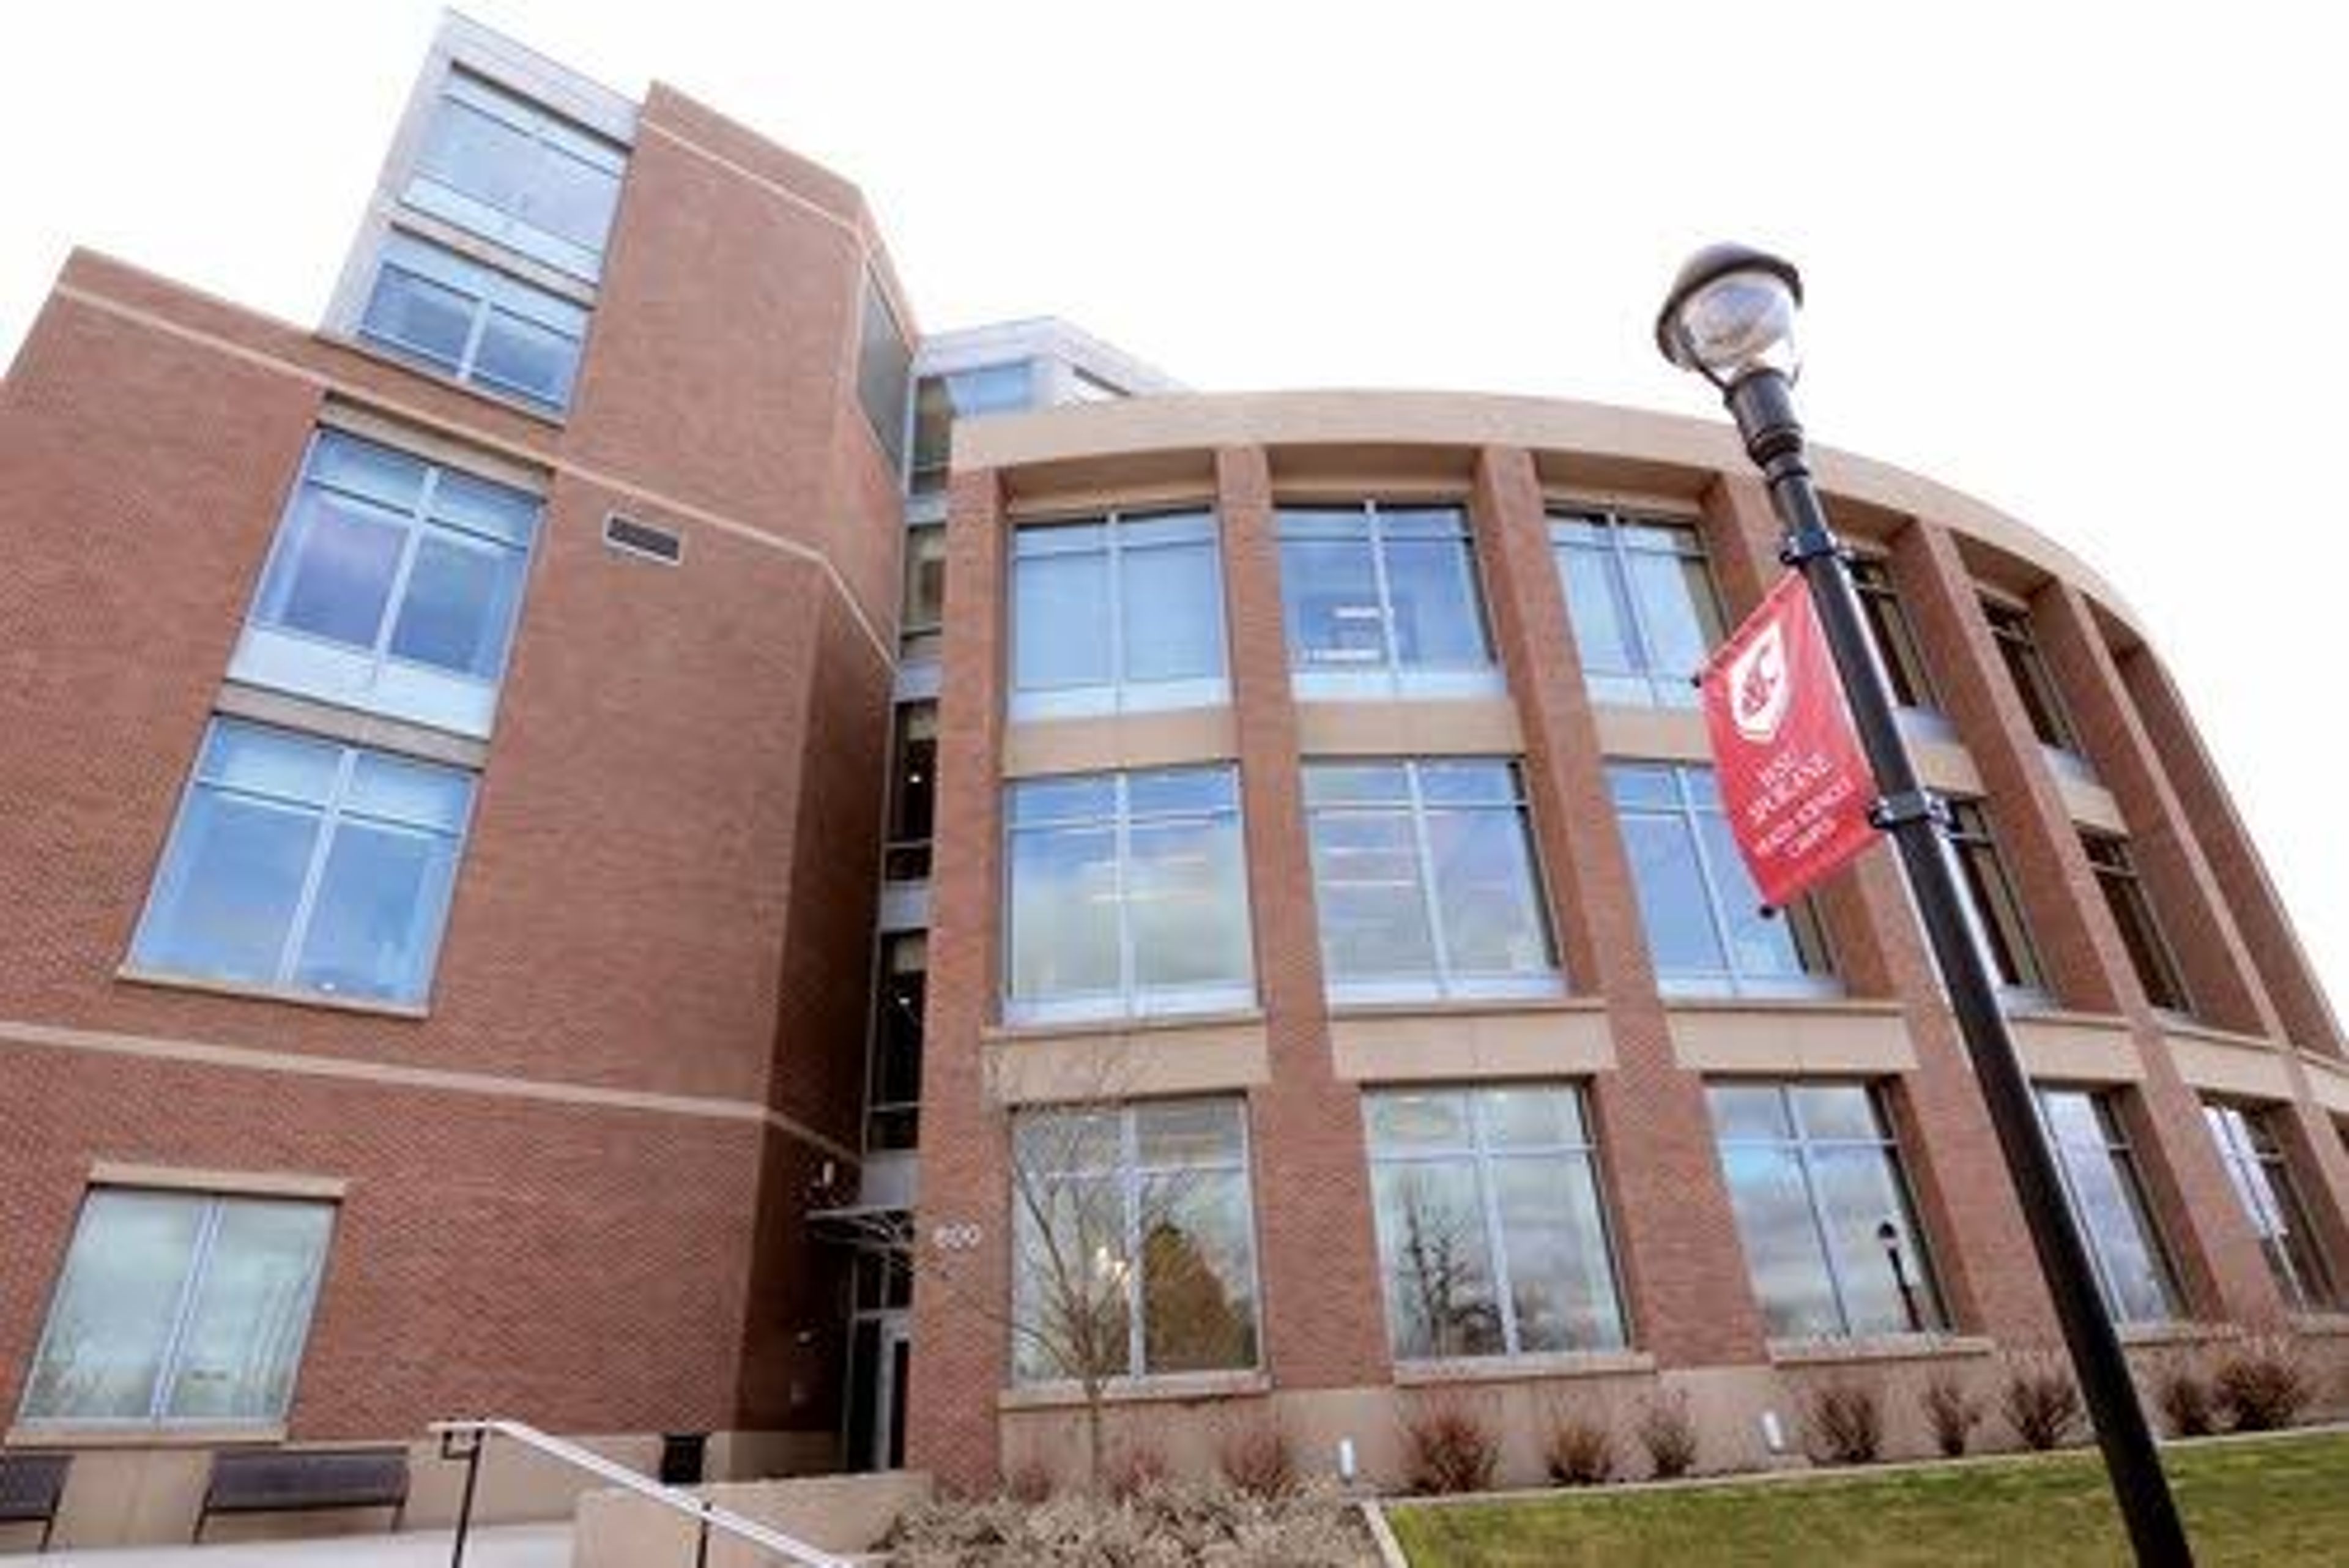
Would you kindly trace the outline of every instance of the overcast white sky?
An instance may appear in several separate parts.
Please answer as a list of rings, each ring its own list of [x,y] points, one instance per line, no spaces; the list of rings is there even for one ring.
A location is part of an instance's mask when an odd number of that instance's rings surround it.
[[[862,184],[927,328],[1060,314],[1206,390],[1365,384],[1551,394],[1715,415],[1709,389],[1661,366],[1648,337],[1653,306],[1680,259],[1703,240],[1738,236],[1792,254],[1809,286],[1803,410],[1817,439],[1923,472],[2013,512],[2100,566],[2149,628],[2192,704],[2331,992],[2349,1005],[2349,821],[2340,806],[2349,473],[2342,461],[2349,316],[2338,304],[2349,147],[2343,25],[2322,5],[2013,5],[1440,4],[926,5],[474,0],[470,14],[633,96],[661,78]],[[317,321],[440,8],[422,0],[75,2],[13,14],[0,93],[10,221],[0,236],[0,358],[11,357],[70,244],[86,244],[285,318]]]

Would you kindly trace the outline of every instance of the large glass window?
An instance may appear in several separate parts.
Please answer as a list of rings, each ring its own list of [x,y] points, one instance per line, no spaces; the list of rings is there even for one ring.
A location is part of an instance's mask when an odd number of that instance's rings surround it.
[[[316,434],[276,538],[231,671],[233,677],[477,735],[487,735],[521,600],[541,504],[531,494],[336,431]]]
[[[626,155],[623,149],[462,69],[451,71],[445,81],[404,197],[405,202],[590,283],[599,278],[605,244],[616,204]]]
[[[550,411],[567,409],[583,349],[589,313],[577,304],[411,235],[394,232],[385,241],[372,292],[360,323],[359,337],[461,380]]]
[[[2189,998],[2172,953],[2130,855],[2126,838],[2085,831],[2080,834],[2082,846],[2149,1003],[2156,1008],[2180,1012],[2191,1011]]]
[[[1564,1086],[1515,1085],[1495,1088],[1392,1091],[1366,1095],[1364,1107],[1391,1340],[1397,1358],[1412,1360],[1616,1349],[1627,1343],[1594,1152],[1578,1091]]]
[[[1711,768],[1673,764],[1616,763],[1608,766],[1608,776],[1661,988],[1665,993],[1810,997],[1836,991],[1819,920],[1807,899],[1768,914],[1736,848]]]
[[[1935,710],[1940,706],[1921,647],[1884,560],[1870,556],[1854,556],[1849,564],[1862,609],[1869,623],[1898,705],[1907,709]]]
[[[1321,943],[1329,990],[1339,1001],[1538,994],[1558,991],[1560,982],[1519,771],[1511,760],[1464,758],[1384,762],[1309,763],[1304,781]]]
[[[942,522],[908,525],[905,542],[904,589],[900,628],[901,657],[907,659],[936,659],[939,653],[938,639],[942,630],[947,565],[947,533]]]
[[[2206,1120],[2237,1192],[2252,1224],[2280,1292],[2294,1311],[2323,1312],[2335,1304],[2332,1278],[2292,1176],[2290,1165],[2272,1123],[2279,1112],[2210,1101],[2203,1106]]]
[[[1023,1383],[1249,1369],[1258,1365],[1256,1264],[1245,1120],[1239,1100],[1220,1099],[1022,1113],[1014,1120],[1012,1172],[1015,1244],[1013,1325],[1015,1376]]]
[[[905,462],[912,351],[877,277],[868,273],[864,292],[857,385],[860,404],[894,471],[900,469]]]
[[[1723,1171],[1756,1297],[1774,1338],[1834,1337],[1935,1330],[1946,1323],[1907,1189],[1898,1147],[1875,1095],[1863,1085],[1716,1083],[1707,1089]]]
[[[24,1395],[22,1422],[128,1426],[275,1424],[286,1412],[323,1269],[335,1211],[327,1203],[98,1187],[87,1193]]]
[[[1006,1016],[1011,1022],[1200,1011],[1250,1005],[1254,999],[1252,953],[1236,770],[1228,765],[1037,779],[1011,784],[1007,793],[1009,926]]]
[[[1552,513],[1549,528],[1587,684],[1595,701],[1693,708],[1698,694],[1692,681],[1708,654],[1726,635],[1724,618],[1698,530],[1687,524],[1628,517],[1603,512]]]
[[[1282,507],[1278,514],[1282,596],[1290,662],[1299,693],[1307,697],[1495,691],[1502,684],[1493,660],[1464,511],[1458,506],[1370,504],[1339,507]]]
[[[1015,530],[1011,567],[1012,716],[1019,718],[1217,703],[1226,699],[1223,606],[1215,514],[1206,511],[1181,511],[1025,525]]]
[[[429,988],[471,800],[473,777],[459,770],[221,718],[209,729],[133,945],[132,964],[146,971],[398,1002],[421,1002]]]
[[[916,1147],[926,981],[926,936],[923,932],[887,934],[881,940],[867,1096],[866,1146],[868,1149],[904,1149]]]
[[[2044,994],[2044,979],[2033,949],[2020,898],[2005,867],[1984,805],[1978,801],[1954,800],[1947,803],[1951,815],[1951,842],[1978,915],[2000,983],[2013,992]]]
[[[936,794],[937,704],[934,701],[900,703],[895,711],[884,872],[888,880],[924,880],[930,875]]]
[[[2178,1299],[2173,1275],[2111,1095],[2088,1091],[2042,1087],[2035,1091],[2042,1120],[2057,1158],[2058,1172],[2075,1223],[2088,1247],[2106,1309],[2118,1323],[2162,1322],[2176,1316]]]
[[[952,425],[957,419],[1030,409],[1035,400],[1032,362],[1022,360],[922,377],[916,387],[914,443],[908,490],[918,495],[944,488],[950,465]]]
[[[1982,604],[1995,643],[2037,739],[2045,746],[2067,753],[2078,752],[2075,735],[2058,687],[2036,642],[2030,614],[2025,609],[1986,599]]]

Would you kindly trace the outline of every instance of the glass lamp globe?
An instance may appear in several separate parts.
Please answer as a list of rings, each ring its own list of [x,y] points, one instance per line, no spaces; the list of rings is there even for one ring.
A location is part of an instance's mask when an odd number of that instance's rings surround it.
[[[1795,328],[1802,296],[1800,277],[1793,265],[1765,253],[1733,244],[1718,244],[1702,250],[1682,267],[1659,315],[1655,329],[1659,348],[1672,364],[1701,372],[1724,391],[1755,370],[1770,369],[1794,379],[1800,368]]]

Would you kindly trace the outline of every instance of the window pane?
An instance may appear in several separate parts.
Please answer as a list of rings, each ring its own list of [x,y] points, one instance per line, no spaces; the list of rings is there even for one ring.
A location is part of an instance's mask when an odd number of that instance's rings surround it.
[[[1812,1140],[1857,1140],[1879,1143],[1887,1138],[1868,1088],[1858,1085],[1798,1085],[1792,1088],[1790,1096],[1804,1136]]]
[[[265,984],[275,981],[312,856],[320,819],[311,811],[256,802],[201,786],[191,791],[168,848],[153,903],[136,945],[137,962],[150,969]]]
[[[267,1421],[282,1417],[288,1405],[323,1267],[334,1212],[327,1204],[224,1199],[202,1282],[177,1364],[164,1414],[175,1420]]]
[[[1250,973],[1250,946],[1240,836],[1237,821],[1226,817],[1205,822],[1174,821],[1134,826],[1128,836],[1131,857],[1126,891],[1137,985],[1145,988],[1245,982]]]
[[[1783,1089],[1777,1085],[1713,1084],[1707,1086],[1708,1103],[1718,1137],[1725,1139],[1790,1141],[1796,1136]]]
[[[1572,1156],[1501,1160],[1492,1167],[1517,1338],[1516,1352],[1522,1354],[1619,1348],[1625,1342],[1598,1199],[1588,1158]]]
[[[1450,668],[1483,666],[1490,661],[1470,552],[1465,541],[1389,541],[1386,549],[1390,597],[1392,607],[1396,659],[1399,665]]]
[[[1610,673],[1636,672],[1639,669],[1636,646],[1619,603],[1618,573],[1610,551],[1572,545],[1557,551],[1574,640],[1586,670]]]
[[[1713,646],[1723,638],[1723,627],[1702,558],[1634,553],[1627,556],[1630,587],[1639,604],[1640,620],[1648,643],[1649,673],[1675,682],[1694,675]]]
[[[579,339],[502,309],[492,309],[481,341],[473,368],[473,378],[552,409],[559,410],[568,405],[580,348]]]
[[[346,817],[335,834],[293,976],[297,984],[336,994],[411,1001],[421,999],[444,914],[453,869],[453,847],[449,841],[406,830],[368,826]]]
[[[1248,1368],[1257,1362],[1252,1261],[1246,1180],[1239,1173],[1183,1173],[1143,1180],[1141,1218],[1145,1371],[1154,1374]]]
[[[1523,1086],[1479,1091],[1477,1100],[1486,1141],[1495,1147],[1576,1146],[1586,1141],[1578,1095],[1569,1090]]]
[[[1137,772],[1127,774],[1129,809],[1137,817],[1179,813],[1233,812],[1237,806],[1236,771],[1228,766],[1206,766]]]
[[[1339,978],[1434,975],[1433,954],[1411,820],[1406,812],[1317,811],[1310,819],[1317,904],[1325,961],[1332,976]]]
[[[1761,897],[1745,868],[1726,819],[1708,813],[1698,819],[1704,840],[1711,871],[1720,893],[1723,922],[1726,927],[1737,972],[1744,976],[1797,976],[1806,971],[1789,919],[1762,913]]]
[[[472,776],[450,768],[406,760],[383,753],[362,752],[355,759],[345,811],[437,830],[451,836],[462,829],[471,798]]]
[[[1013,997],[1035,999],[1118,992],[1121,984],[1117,910],[1117,874],[1114,833],[1104,828],[1028,830],[1013,835],[1011,846],[1010,973]]]
[[[429,515],[454,527],[526,548],[534,535],[542,507],[538,497],[451,469],[440,469]]]
[[[461,292],[387,262],[381,268],[362,322],[362,334],[398,347],[452,375],[460,370],[478,302]]]
[[[25,1395],[23,1413],[30,1420],[144,1420],[150,1415],[167,1347],[190,1272],[206,1205],[201,1197],[98,1189],[88,1194],[50,1310],[48,1324]]]
[[[2079,1221],[2102,1263],[2111,1312],[2121,1322],[2160,1321],[2172,1315],[2167,1272],[2153,1230],[2132,1172],[2108,1154],[2075,1159],[2069,1164]]]
[[[1391,1091],[1365,1096],[1370,1141],[1373,1148],[1382,1152],[1433,1148],[1465,1149],[1471,1142],[1466,1096],[1457,1092]]]
[[[904,465],[910,384],[911,351],[877,279],[868,274],[864,293],[858,370],[858,400],[894,471]]]
[[[284,540],[271,559],[255,612],[254,619],[364,649],[374,647],[408,534],[408,519],[352,497],[309,487],[297,501]]]
[[[1154,1103],[1135,1107],[1132,1113],[1136,1127],[1136,1148],[1141,1164],[1147,1168],[1239,1163],[1243,1154],[1240,1103],[1235,1100],[1218,1100]]]
[[[241,792],[322,805],[330,798],[339,768],[340,749],[333,744],[251,724],[223,722],[215,723],[204,742],[198,771],[201,778]]]
[[[1304,797],[1309,806],[1350,804],[1398,805],[1409,802],[1411,792],[1408,771],[1400,764],[1346,764],[1314,763],[1306,764],[1303,779]]]
[[[1123,615],[1123,678],[1133,682],[1210,677],[1223,673],[1223,644],[1218,565],[1213,544],[1127,551],[1122,557],[1119,589]]]
[[[943,525],[926,525],[909,529],[905,542],[905,582],[901,630],[908,633],[936,628],[942,620],[947,555],[946,533]]]
[[[1387,659],[1385,623],[1379,601],[1372,548],[1368,538],[1297,540],[1286,536],[1286,520],[1280,551],[1281,590],[1291,666],[1297,668],[1381,668]]]
[[[1115,782],[1106,774],[1025,780],[1012,786],[1010,793],[1009,819],[1016,826],[1066,820],[1105,820],[1115,815]]]
[[[1399,1358],[1414,1359],[1501,1354],[1506,1350],[1497,1296],[1472,1162],[1413,1163],[1375,1168],[1373,1186],[1394,1353]]]
[[[1684,820],[1626,815],[1622,828],[1652,960],[1660,975],[1721,975],[1727,971],[1727,960],[1712,919],[1709,896],[1697,861],[1694,842]]]
[[[1812,1167],[1821,1208],[1821,1219],[1830,1239],[1842,1283],[1847,1320],[1845,1332],[1855,1334],[1907,1332],[1913,1326],[1878,1228],[1891,1224],[1917,1314],[1916,1329],[1937,1327],[1940,1316],[1921,1272],[1921,1257],[1897,1172],[1889,1151],[1882,1148],[1831,1147],[1813,1149]]]
[[[1488,760],[1442,760],[1419,763],[1417,770],[1423,798],[1431,805],[1515,805],[1520,798],[1516,768],[1506,762]]]
[[[420,541],[393,632],[389,651],[395,656],[488,680],[499,679],[521,589],[524,557],[517,552],[460,544],[450,538],[429,536]]]
[[[1754,1144],[1725,1143],[1720,1147],[1723,1166],[1755,1293],[1764,1313],[1768,1333],[1775,1337],[1812,1337],[1839,1334],[1844,1329],[1798,1158],[1792,1150]]]
[[[1014,684],[1023,690],[1106,684],[1114,679],[1110,649],[1111,607],[1107,556],[1089,554],[1027,558],[1014,563]]]
[[[1015,1318],[1024,1331],[1014,1334],[1015,1374],[1022,1381],[1069,1379],[1085,1376],[1125,1376],[1131,1369],[1131,1293],[1133,1283],[1122,1180],[1117,1175],[1067,1178],[1043,1176],[1025,1169],[1014,1172],[1014,1203],[1018,1250],[1014,1278]]]
[[[1524,817],[1516,808],[1428,812],[1426,828],[1445,948],[1452,970],[1463,973],[1530,973],[1552,968],[1552,956]]]

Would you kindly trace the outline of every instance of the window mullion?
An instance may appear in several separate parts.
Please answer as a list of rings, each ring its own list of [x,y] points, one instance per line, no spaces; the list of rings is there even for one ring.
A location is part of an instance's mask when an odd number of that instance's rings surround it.
[[[454,374],[460,379],[471,379],[476,369],[481,345],[485,337],[490,318],[496,306],[486,290],[473,296],[475,306],[465,342],[460,352],[459,363]]]
[[[1836,1256],[1832,1234],[1826,1223],[1815,1168],[1811,1140],[1794,1106],[1790,1093],[1783,1086],[1777,1091],[1787,1109],[1789,1121],[1795,1129],[1794,1147],[1805,1189],[1806,1205],[1820,1250],[1842,1334],[1848,1336],[1855,1331],[1847,1291]]]
[[[1653,695],[1655,678],[1650,639],[1638,596],[1633,592],[1631,566],[1619,515],[1609,512],[1603,518],[1608,584],[1621,614],[1629,655],[1635,672]]]
[[[1113,711],[1123,711],[1125,704],[1126,668],[1126,649],[1123,630],[1124,610],[1124,590],[1123,530],[1119,516],[1113,513],[1104,516],[1104,551],[1109,615],[1107,659],[1108,675],[1113,695]]]
[[[149,1419],[160,1425],[167,1418],[171,1392],[177,1383],[180,1366],[205,1279],[209,1272],[223,1208],[221,1199],[207,1199],[193,1243],[187,1273],[159,1363],[155,1385],[150,1391]]]
[[[388,656],[388,650],[419,555],[442,472],[437,465],[428,465],[422,491],[409,515],[399,558],[396,564],[377,633],[370,649],[376,673],[379,674]]]
[[[1672,771],[1681,824],[1688,837],[1704,894],[1707,919],[1720,946],[1723,968],[1733,994],[1740,990],[1743,979],[1721,889],[1701,828],[1702,813],[1690,797],[1683,770],[1676,766]]]
[[[1423,908],[1430,932],[1431,950],[1439,992],[1448,995],[1454,988],[1448,944],[1443,926],[1441,905],[1434,887],[1435,871],[1432,840],[1427,828],[1425,803],[1416,760],[1404,763],[1409,796],[1409,809]]]
[[[1373,505],[1365,507],[1375,589],[1377,593],[1384,670],[1392,685],[1400,680],[1401,665],[1386,556],[1385,534],[1381,517]]]
[[[1132,850],[1130,792],[1128,775],[1119,774],[1114,794],[1113,852],[1113,875],[1119,944],[1119,988],[1126,1010],[1139,1012],[1141,1005],[1129,900],[1129,861]]]
[[[1121,1174],[1122,1210],[1127,1261],[1124,1292],[1129,1320],[1128,1376],[1140,1377],[1147,1375],[1145,1326],[1143,1321],[1142,1209],[1143,1178],[1139,1151],[1138,1112],[1129,1106],[1121,1111],[1122,1170]]]
[[[356,749],[345,747],[340,752],[336,777],[327,800],[320,805],[316,837],[281,949],[275,979],[279,985],[291,984],[329,856],[342,819],[342,805],[347,795],[358,754]]]
[[[1480,1095],[1472,1092],[1468,1096],[1473,1160],[1494,1278],[1497,1310],[1502,1323],[1505,1354],[1519,1355],[1520,1340],[1499,1206],[1496,1164],[1488,1143],[1485,1123],[1485,1108]]]

